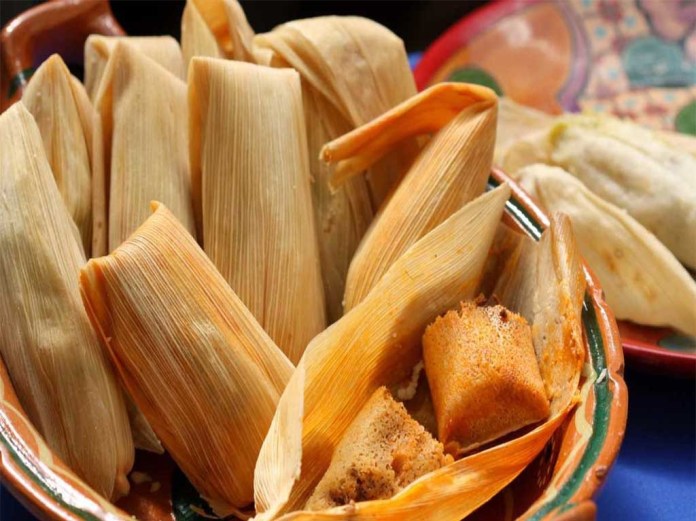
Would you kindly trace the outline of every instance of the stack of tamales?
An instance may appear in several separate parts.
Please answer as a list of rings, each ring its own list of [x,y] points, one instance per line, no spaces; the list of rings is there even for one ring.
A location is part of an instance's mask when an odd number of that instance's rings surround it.
[[[537,245],[499,227],[510,189],[506,184],[485,192],[495,146],[497,98],[488,87],[446,83],[417,94],[402,41],[382,26],[357,17],[327,17],[291,22],[255,36],[237,0],[188,0],[182,19],[182,48],[171,37],[89,37],[85,49],[85,88],[55,55],[37,71],[22,102],[0,116],[1,165],[0,278],[8,291],[0,297],[0,350],[24,408],[51,448],[96,491],[114,501],[127,492],[135,445],[157,450],[160,443],[216,514],[273,519],[424,519],[459,520],[499,492],[537,456],[573,405],[584,355],[579,316],[585,284],[568,220],[555,217]],[[468,406],[476,397],[443,370],[452,358],[450,342],[468,346],[461,359],[472,363],[485,352],[477,337],[436,332],[446,322],[458,334],[467,320],[478,325],[512,373],[506,388],[521,390],[524,400],[501,401],[483,411],[515,410],[506,419],[492,418]],[[423,427],[404,397],[419,393],[428,404],[434,428]],[[390,389],[417,377],[424,366],[434,385],[392,396]],[[474,433],[441,427],[480,419],[483,427]],[[475,296],[495,292],[501,304],[483,308]],[[489,258],[502,236],[510,257]],[[518,357],[501,356],[507,343],[517,343]],[[495,441],[523,427],[529,431],[502,443]],[[498,380],[483,379],[482,388],[497,388]],[[362,475],[380,477],[365,485]]]

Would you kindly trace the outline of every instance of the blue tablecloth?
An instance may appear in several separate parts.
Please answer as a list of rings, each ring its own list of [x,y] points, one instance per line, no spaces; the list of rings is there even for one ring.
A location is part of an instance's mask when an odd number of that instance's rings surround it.
[[[605,521],[696,520],[696,383],[692,380],[678,380],[634,372],[628,369],[627,379],[629,390],[629,418],[625,441],[618,460],[598,497],[598,520]],[[31,521],[35,519],[3,488],[0,497],[0,520],[5,521]]]

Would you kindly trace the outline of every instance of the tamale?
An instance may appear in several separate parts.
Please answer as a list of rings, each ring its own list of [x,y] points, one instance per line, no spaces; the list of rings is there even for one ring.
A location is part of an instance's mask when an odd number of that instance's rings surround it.
[[[360,242],[372,222],[375,212],[371,200],[367,180],[361,176],[349,180],[335,191],[329,186],[330,167],[319,159],[319,151],[326,142],[351,130],[351,126],[322,95],[304,82],[303,89],[303,102],[308,140],[313,204],[319,249],[328,323],[333,323],[343,315],[343,298],[345,290],[345,281],[351,261]]]
[[[101,116],[102,169],[95,169],[95,189],[103,183],[107,223],[109,252],[120,244],[149,216],[149,201],[156,199],[164,202],[191,233],[195,233],[187,152],[187,127],[186,84],[132,46],[127,42],[117,42],[113,48],[103,76],[96,106]]]
[[[252,50],[252,41],[254,33],[248,23],[245,15],[237,0],[187,0],[182,18],[181,33],[181,45],[185,63],[187,68],[192,58],[196,56],[219,58],[227,58],[240,61],[255,62]]]
[[[513,101],[507,97],[502,97],[499,104],[496,146],[494,162],[512,173],[524,166],[547,159],[549,151],[540,149],[540,140],[554,124],[563,119],[564,115],[554,116],[531,107],[522,105]],[[675,131],[651,129],[653,136],[671,148],[685,152],[696,158],[696,137]],[[592,117],[592,112],[587,112],[586,116]]]
[[[127,42],[170,72],[181,79],[185,79],[185,71],[183,58],[178,42],[170,36],[121,37],[117,36],[105,36],[93,34],[88,37],[85,43],[84,56],[84,80],[85,88],[89,97],[95,104],[101,81],[111,54],[118,42]]]
[[[688,266],[696,269],[696,158],[686,153],[670,147],[654,137],[650,131],[637,125],[614,119],[578,117],[565,119],[551,130],[550,139],[552,145],[551,162],[569,171],[596,194],[611,203],[627,210],[629,214],[659,238],[678,259]]]
[[[538,243],[527,241],[520,242],[518,251],[511,256],[500,277],[494,293],[505,307],[523,316],[532,326],[533,341],[539,367],[551,405],[551,414],[557,414],[572,398],[577,389],[581,370],[585,355],[582,337],[581,314],[586,285],[580,254],[569,218],[564,214],[552,214],[549,227],[544,231]]]
[[[258,460],[255,478],[255,498],[259,519],[272,519],[281,513],[301,508],[328,467],[332,453],[344,432],[365,403],[378,387],[401,381],[421,358],[420,338],[426,325],[440,313],[452,307],[463,298],[471,298],[478,285],[479,277],[510,189],[505,185],[472,201],[415,244],[390,269],[372,293],[358,306],[312,340],[279,403],[274,422],[282,423],[286,429],[271,428]],[[298,425],[287,419],[294,415],[304,419]],[[299,438],[293,430],[299,427],[302,434]],[[298,440],[297,447],[286,440]],[[299,384],[305,393],[296,391]]]
[[[254,51],[259,59],[261,52],[271,53],[266,58],[269,64],[278,67],[294,67],[301,75],[315,213],[328,321],[332,323],[342,315],[345,281],[350,261],[380,204],[397,179],[401,178],[416,151],[414,144],[407,145],[371,171],[362,172],[337,188],[329,186],[331,169],[319,159],[320,148],[326,143],[379,115],[416,93],[403,44],[400,39],[386,29],[373,22],[359,18],[328,17],[290,22],[254,39]],[[326,30],[325,23],[333,30]]]
[[[69,70],[58,54],[54,54],[40,66],[32,77],[22,97],[22,101],[34,118],[41,134],[47,158],[63,200],[80,233],[82,245],[86,254],[90,253],[92,236],[91,191],[91,149],[93,110],[90,104],[83,99],[86,95],[81,84],[71,76]]]
[[[181,46],[184,63],[187,69],[192,58],[196,56],[203,56],[217,58],[225,58],[225,53],[220,47],[213,33],[208,26],[195,3],[190,0],[187,0],[182,16],[181,27]]]
[[[200,493],[220,515],[225,515],[249,504],[253,498],[252,480],[256,458],[271,421],[279,397],[292,371],[292,365],[265,333],[187,231],[162,204],[153,203],[154,212],[136,232],[109,256],[91,260],[81,272],[80,283],[85,306],[108,351],[125,387],[152,426],[170,454]]]
[[[575,404],[579,374],[565,374],[567,378],[551,399],[551,418],[527,434],[450,464],[423,476],[390,499],[360,502],[319,512],[297,511],[313,482],[324,470],[332,448],[377,386],[400,380],[411,370],[421,351],[418,337],[413,335],[440,313],[455,306],[459,298],[471,298],[480,278],[504,202],[509,193],[504,186],[471,202],[412,246],[390,269],[372,293],[359,305],[314,340],[305,353],[280,400],[271,428],[262,448],[255,474],[257,521],[283,520],[419,521],[425,519],[458,521],[482,505],[512,481],[541,451]],[[581,327],[578,313],[565,315],[564,328],[576,331]],[[562,278],[562,286],[555,286],[559,293],[582,288]],[[362,360],[348,372],[343,370],[352,356]],[[557,249],[568,250],[569,245],[555,244]],[[578,261],[577,257],[565,255],[564,260]],[[557,345],[573,350],[573,343]],[[332,400],[324,399],[330,389]],[[559,266],[562,272],[574,270]]]
[[[448,453],[458,456],[500,437],[547,418],[549,414],[549,406],[534,351],[531,329],[523,318],[499,305],[485,307],[478,302],[464,302],[459,311],[451,310],[428,326],[423,337],[423,355],[438,423],[438,438],[445,446]]]
[[[668,249],[651,233],[624,211],[592,193],[578,180],[560,168],[541,165],[534,165],[518,171],[518,176],[523,187],[550,212],[561,210],[571,218],[581,253],[600,280],[609,305],[617,318],[655,326],[670,326],[696,336],[696,282]]]
[[[77,282],[80,267],[85,261],[77,230],[62,200],[49,165],[38,128],[23,104],[18,102],[0,116],[0,143],[3,151],[0,163],[0,192],[4,196],[0,208],[0,283],[3,289],[0,299],[0,352],[18,396],[29,418],[54,452],[98,493],[114,501],[129,491],[127,475],[133,463],[134,454],[129,425],[122,394],[81,303]]]
[[[575,176],[590,190],[610,203],[626,210],[629,214],[658,238],[685,265],[696,269],[696,185],[693,174],[696,169],[696,157],[686,150],[672,146],[658,134],[636,124],[606,116],[568,115],[558,119],[548,130],[531,134],[510,146],[502,159],[501,166],[513,174],[520,168],[536,163],[543,163],[561,167]]]
[[[406,137],[444,125],[433,137],[417,158],[364,237],[351,263],[347,277],[344,305],[346,311],[358,304],[370,291],[394,262],[416,241],[469,201],[483,192],[491,169],[495,136],[496,98],[494,92],[484,87],[454,83],[439,86],[403,103],[374,121],[325,146],[323,156],[331,161],[349,161],[347,154],[354,153],[362,167]],[[369,138],[377,134],[379,138],[373,142]]]
[[[295,71],[269,68],[246,63],[206,58],[194,58],[190,67],[189,92],[190,156],[196,208],[204,250],[237,294],[280,348],[296,363],[308,342],[325,327],[325,311],[311,199],[306,139],[299,78]]]
[[[452,462],[452,457],[445,454],[443,446],[409,415],[403,405],[395,401],[386,387],[380,387],[370,397],[346,431],[335,449],[328,469],[305,506],[306,510],[322,510],[348,504],[352,501],[361,501],[389,498],[421,476]]]

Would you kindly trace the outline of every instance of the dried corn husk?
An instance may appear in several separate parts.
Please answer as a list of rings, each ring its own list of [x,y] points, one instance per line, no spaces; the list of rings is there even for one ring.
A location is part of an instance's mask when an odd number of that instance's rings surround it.
[[[696,157],[666,143],[656,134],[638,125],[613,118],[594,116],[566,116],[558,121],[550,130],[527,138],[511,147],[502,166],[512,172],[528,164],[545,163],[562,167],[576,177],[590,190],[610,203],[624,209],[668,247],[681,262],[696,269],[696,180]]]
[[[270,424],[279,397],[292,371],[292,365],[265,333],[186,230],[162,204],[153,203],[154,212],[132,237],[109,256],[91,260],[81,272],[80,283],[85,304],[91,319],[105,340],[108,351],[126,387],[171,455],[201,494],[219,514],[224,515],[250,503],[253,498],[253,469],[261,444]]]
[[[127,493],[130,486],[126,477],[132,465],[134,455],[129,425],[122,395],[81,303],[77,283],[79,268],[85,261],[77,230],[62,200],[46,157],[38,128],[22,103],[17,103],[0,116],[0,142],[2,149],[0,188],[3,198],[0,211],[0,280],[3,290],[0,299],[0,350],[18,396],[32,423],[43,436],[51,449],[97,492],[113,500]]]
[[[303,506],[329,464],[333,450],[348,426],[375,389],[402,381],[422,357],[420,339],[426,325],[442,312],[453,307],[462,299],[471,298],[476,290],[485,260],[505,203],[509,195],[508,186],[502,186],[468,204],[410,248],[391,268],[366,299],[311,342],[280,401],[273,424],[260,454],[255,473],[255,496],[258,519],[270,519]],[[349,515],[349,508],[341,509],[342,517]],[[359,365],[350,361],[360,360]]]
[[[170,36],[123,37],[115,36],[105,36],[93,34],[88,37],[85,43],[84,58],[84,78],[85,88],[91,100],[96,104],[97,96],[102,78],[111,54],[118,42],[127,42],[170,72],[181,79],[185,79],[185,71],[183,58],[178,42]]]
[[[343,298],[345,290],[345,282],[351,260],[362,238],[368,229],[373,219],[375,210],[372,206],[369,189],[366,179],[362,176],[351,179],[336,190],[329,186],[330,167],[319,159],[319,151],[324,144],[334,138],[350,131],[352,127],[321,94],[304,82],[303,87],[303,103],[307,130],[315,221],[320,255],[328,323],[333,323],[343,315]]]
[[[480,86],[452,83],[438,85],[398,106],[372,122],[326,145],[321,155],[330,162],[340,161],[338,167],[344,166],[343,175],[349,175],[366,167],[401,140],[425,132],[437,132],[415,161],[361,243],[351,263],[347,278],[344,305],[346,311],[361,302],[389,268],[411,245],[465,204],[483,192],[490,172],[495,138],[496,97],[492,90]]]
[[[550,212],[561,210],[569,215],[572,220],[580,251],[600,280],[610,306],[617,318],[655,326],[670,326],[696,336],[696,283],[686,270],[658,239],[625,212],[590,192],[583,184],[568,173],[559,168],[542,165],[534,165],[521,170],[518,174],[521,184]]]
[[[188,70],[191,59],[196,56],[203,56],[217,58],[225,58],[225,53],[220,47],[214,35],[194,2],[188,0],[183,11],[181,25],[181,46],[184,62]]]
[[[365,18],[328,16],[289,22],[275,28],[272,32],[259,35],[253,40],[255,51],[259,55],[265,50],[271,50],[285,62],[299,72],[302,78],[335,107],[339,114],[354,128],[363,125],[417,93],[405,50],[403,41],[383,26]],[[372,166],[367,176],[373,208],[378,209],[401,178],[419,150],[414,139],[403,143],[400,149]]]
[[[499,99],[497,129],[494,162],[499,165],[509,166],[516,161],[526,164],[525,160],[513,158],[510,151],[513,147],[517,154],[535,153],[536,147],[529,151],[524,144],[529,137],[538,134],[547,132],[555,122],[557,118],[539,110],[519,104],[507,97],[503,97]]]
[[[187,0],[182,18],[181,39],[184,61],[187,67],[194,56],[201,56],[219,58],[227,58],[240,61],[255,62],[252,50],[252,41],[254,33],[248,23],[245,15],[237,0]]]
[[[558,414],[571,400],[577,389],[585,352],[582,338],[581,315],[586,283],[584,276],[580,254],[569,218],[563,214],[554,214],[547,229],[542,235],[538,243],[523,239],[509,256],[494,292],[505,307],[522,315],[532,326],[533,341],[541,374],[551,405],[551,414]]]
[[[191,169],[196,203],[205,251],[237,294],[280,348],[296,363],[308,342],[325,327],[324,303],[310,192],[306,139],[299,78],[296,71],[275,69],[239,62],[196,57],[191,63],[189,84]]]
[[[92,231],[91,196],[91,158],[93,110],[80,83],[71,76],[69,70],[58,54],[54,54],[37,69],[22,97],[22,101],[34,118],[41,134],[48,161],[61,194],[71,216],[79,230],[84,251],[89,254],[91,247]]]
[[[516,103],[509,98],[503,96],[499,103],[497,134],[495,157],[496,164],[505,166],[507,170],[513,173],[520,168],[543,160],[549,154],[539,156],[539,140],[553,125],[564,117],[551,115],[533,108]],[[668,130],[656,130],[651,131],[663,142],[671,147],[696,157],[696,138],[690,135]],[[593,116],[592,112],[586,112],[586,116]]]
[[[359,18],[325,17],[317,19],[296,21],[280,26],[269,33],[257,36],[254,41],[257,59],[277,67],[294,67],[301,74],[315,213],[328,320],[330,324],[342,316],[345,280],[350,262],[380,203],[397,179],[402,177],[416,150],[413,142],[369,172],[365,175],[356,176],[336,189],[329,186],[330,168],[318,158],[323,145],[377,116],[416,93],[401,40],[384,28],[370,21]],[[370,186],[383,181],[385,186]]]
[[[149,202],[154,199],[163,201],[191,233],[195,233],[187,152],[187,127],[186,84],[180,80],[126,42],[116,42],[105,70],[96,105],[101,117],[102,151],[96,155],[101,155],[103,168],[95,170],[95,190],[102,185],[97,176],[103,177],[105,207],[108,217],[108,245],[110,252],[122,243],[149,216]]]

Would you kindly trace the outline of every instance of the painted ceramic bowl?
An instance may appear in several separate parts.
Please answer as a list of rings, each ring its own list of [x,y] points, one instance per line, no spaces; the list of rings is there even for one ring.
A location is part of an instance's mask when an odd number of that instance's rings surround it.
[[[587,354],[580,404],[532,464],[509,486],[473,515],[471,519],[501,520],[524,515],[526,519],[577,521],[594,519],[596,508],[592,500],[617,456],[626,425],[627,391],[623,378],[623,356],[616,323],[591,272],[585,269],[588,286],[583,313],[584,338]],[[29,421],[14,392],[8,373],[0,359],[0,474],[4,485],[39,518],[48,520],[131,521],[133,516],[142,521],[204,521],[210,512],[186,478],[169,457],[137,452],[135,467],[130,476],[131,494],[114,505],[99,496],[70,471],[50,450]],[[104,0],[91,0],[88,6],[73,0],[58,0],[34,9],[10,24],[10,31],[3,31],[3,53],[8,49],[5,43],[14,41],[15,54],[3,55],[4,70],[13,72],[13,91],[2,90],[5,105],[21,91],[32,67],[38,65],[50,38],[45,35],[46,31],[59,33],[67,27],[80,27],[73,40],[61,42],[67,55],[79,56],[86,35],[84,27],[103,34],[123,34]],[[537,239],[548,222],[544,214],[517,185],[500,172],[494,170],[490,179],[490,188],[504,181],[510,182],[514,192],[503,218],[508,225]],[[18,33],[25,45],[16,45]]]
[[[440,81],[465,81],[485,84],[516,101],[552,113],[583,110],[605,112],[634,119],[649,127],[696,134],[696,5],[690,2],[641,0],[499,0],[479,9],[453,26],[428,48],[414,71],[420,89]],[[618,322],[628,363],[673,375],[696,376],[696,339],[681,335],[671,329],[643,326],[625,321]]]
[[[587,360],[579,405],[532,464],[510,485],[473,515],[470,519],[492,521],[510,519],[523,515],[525,519],[577,521],[594,519],[596,508],[592,501],[618,454],[626,426],[627,390],[623,377],[624,362],[618,331],[612,314],[603,299],[602,292],[590,270],[584,268],[588,285],[582,317]],[[142,521],[205,521],[211,513],[188,481],[170,458],[137,451],[135,468],[130,476],[132,487],[130,495],[112,505],[93,491],[70,471],[49,449],[29,421],[17,399],[7,372],[0,361],[0,471],[3,481],[15,495],[42,519],[103,521],[110,520],[131,520],[131,515]],[[494,171],[489,181],[489,188],[507,180],[514,190],[503,218],[508,225],[537,239],[549,221],[544,214],[517,185],[501,172]]]

